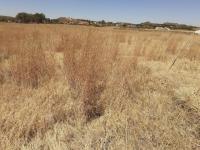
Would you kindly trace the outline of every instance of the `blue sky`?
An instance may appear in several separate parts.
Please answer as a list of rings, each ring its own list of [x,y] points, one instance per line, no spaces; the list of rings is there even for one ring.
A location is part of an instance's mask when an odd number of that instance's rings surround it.
[[[175,22],[196,25],[200,26],[200,0],[0,0],[0,15],[8,15],[15,16],[19,12],[28,12],[32,13],[37,12],[41,12],[45,13],[47,17],[56,18],[62,16],[78,18],[97,20],[118,21],[137,23],[148,21],[161,23],[162,22]]]

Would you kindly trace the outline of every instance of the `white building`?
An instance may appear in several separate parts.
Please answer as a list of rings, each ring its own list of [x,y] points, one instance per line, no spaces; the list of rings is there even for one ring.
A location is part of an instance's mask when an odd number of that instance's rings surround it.
[[[194,34],[199,34],[200,36],[200,30],[198,30],[194,32],[196,33]]]
[[[168,31],[170,31],[170,29],[166,27],[156,27],[155,30]]]

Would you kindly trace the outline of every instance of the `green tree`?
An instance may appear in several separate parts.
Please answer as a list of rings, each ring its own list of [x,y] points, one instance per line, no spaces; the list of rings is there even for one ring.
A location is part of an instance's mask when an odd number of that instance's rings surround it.
[[[42,13],[37,13],[33,15],[33,21],[36,23],[44,23],[46,19],[45,15]]]
[[[102,25],[105,25],[106,23],[105,19],[104,21],[103,19],[101,22]]]
[[[21,12],[23,13],[18,13],[16,16],[16,18],[17,22],[24,23],[44,23],[46,20],[46,18],[44,14],[42,13],[28,14],[30,13]]]
[[[18,13],[16,16],[16,18],[17,22],[24,23],[29,23],[33,21],[33,15],[31,14],[27,14],[29,13],[21,12],[23,13]]]

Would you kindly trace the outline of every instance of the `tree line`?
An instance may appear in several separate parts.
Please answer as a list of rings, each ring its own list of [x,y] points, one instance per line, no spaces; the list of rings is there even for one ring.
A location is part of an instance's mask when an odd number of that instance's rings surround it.
[[[27,13],[21,12],[23,13],[18,13],[15,18],[16,18],[16,22],[21,23],[45,23],[46,19],[45,15],[42,13],[37,13],[33,14]]]
[[[89,25],[100,27],[107,26],[114,26],[126,28],[127,27],[135,28],[150,29],[154,29],[157,27],[166,27],[173,30],[181,30],[179,29],[186,30],[195,30],[198,28],[196,27],[182,24],[172,23],[166,23],[160,24],[148,22],[141,23],[141,24],[123,23],[119,23],[107,22],[103,20],[101,21],[95,21],[79,19],[72,19],[71,24],[75,24],[73,25],[79,24],[79,22],[84,22]],[[27,23],[43,23],[62,24],[66,24],[66,22],[68,22],[67,18],[63,17],[55,19],[46,18],[45,14],[41,13],[37,13],[33,14],[24,12],[20,12],[22,13],[18,13],[15,17],[4,16],[0,16],[0,22],[8,22]]]
[[[50,19],[48,18],[46,18],[45,14],[41,13],[36,13],[34,14],[22,12],[20,13],[18,13],[15,17],[5,16],[0,16],[0,21],[3,22],[10,22],[25,23],[46,23],[50,22]]]
[[[197,30],[198,28],[194,26],[182,24],[174,23],[167,22],[162,24],[147,22],[143,22],[145,23],[137,24],[136,26],[137,28],[150,29],[155,29],[157,27],[162,27],[162,28],[166,27],[172,30],[189,30],[194,31],[192,30]]]

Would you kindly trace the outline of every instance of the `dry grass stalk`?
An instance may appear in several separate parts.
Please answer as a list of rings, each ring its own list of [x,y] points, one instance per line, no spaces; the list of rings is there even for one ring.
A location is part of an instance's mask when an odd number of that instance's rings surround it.
[[[52,56],[52,58],[48,58],[47,54],[42,48],[42,46],[41,41],[38,41],[39,35],[38,33],[33,33],[33,36],[24,43],[23,42],[20,48],[20,49],[12,62],[11,67],[11,74],[12,78],[18,85],[29,86],[36,88],[44,81],[48,81],[49,80],[54,76],[55,70],[54,61]]]
[[[102,104],[98,104],[98,100],[100,99],[100,96],[106,85],[106,81],[108,73],[110,68],[114,62],[116,55],[117,51],[117,43],[111,43],[110,39],[109,39],[112,33],[104,35],[98,31],[90,30],[84,33],[87,40],[85,42],[79,37],[72,37],[71,39],[67,39],[65,44],[67,48],[64,50],[65,60],[65,66],[68,80],[72,88],[78,91],[82,100],[83,104],[83,111],[86,117],[86,120],[90,120],[102,115],[103,111],[103,107]],[[107,39],[104,38],[108,35]]]

